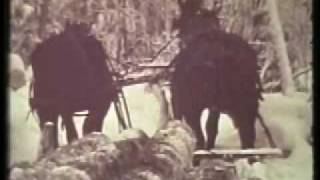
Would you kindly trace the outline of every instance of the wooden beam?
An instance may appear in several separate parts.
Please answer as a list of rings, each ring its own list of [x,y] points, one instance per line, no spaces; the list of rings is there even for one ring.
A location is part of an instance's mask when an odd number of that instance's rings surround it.
[[[159,69],[164,68],[169,68],[169,66],[167,65],[152,65],[147,64],[143,65],[139,65],[139,67],[144,68],[156,69],[161,68]]]
[[[193,154],[195,159],[214,158],[242,158],[255,156],[262,157],[283,157],[285,153],[280,149],[276,148],[261,148],[257,149],[221,149],[203,150],[197,151]]]

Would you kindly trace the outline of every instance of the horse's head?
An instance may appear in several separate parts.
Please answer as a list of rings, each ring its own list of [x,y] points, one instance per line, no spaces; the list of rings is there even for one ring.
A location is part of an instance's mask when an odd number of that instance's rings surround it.
[[[73,33],[72,34],[76,35],[76,37],[81,37],[79,38],[87,37],[90,33],[90,29],[91,29],[89,24],[82,22],[74,23],[68,22],[66,23],[65,32]]]
[[[211,9],[210,9],[203,7],[202,1],[196,0],[180,0],[178,1],[180,8],[180,16],[179,18],[174,20],[173,23],[173,29],[175,29],[179,30],[179,36],[183,39],[188,39],[189,37],[193,37],[198,35],[199,34],[207,32],[213,29],[219,28],[219,17],[218,15],[221,9],[220,4],[216,3],[215,3]]]

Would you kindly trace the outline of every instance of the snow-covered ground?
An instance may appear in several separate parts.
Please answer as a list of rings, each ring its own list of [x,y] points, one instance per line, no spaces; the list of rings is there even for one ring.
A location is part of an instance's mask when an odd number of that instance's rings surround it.
[[[311,106],[307,101],[307,96],[303,94],[298,94],[293,97],[284,97],[279,94],[270,94],[265,96],[265,100],[262,104],[261,111],[267,122],[267,125],[271,127],[271,132],[280,147],[292,150],[291,156],[286,159],[269,159],[265,161],[267,177],[271,180],[298,180],[303,179],[308,180],[312,180],[312,166],[313,162],[312,155],[312,147],[304,139],[309,133],[311,122]],[[10,127],[10,163],[34,160],[37,154],[40,131],[35,117],[31,116],[27,121],[26,116],[29,110],[28,103],[28,87],[26,86],[15,92],[10,91],[10,117],[9,121]],[[156,131],[159,125],[159,104],[155,96],[149,92],[145,91],[145,85],[141,84],[124,88],[124,92],[127,99],[132,121],[134,128],[139,128],[143,130],[150,136]],[[237,147],[238,149],[240,143],[237,132],[233,127],[232,123],[228,116],[223,114],[219,123],[219,133],[217,141],[217,146],[226,148]],[[115,138],[118,133],[118,124],[114,109],[111,107],[105,118],[103,132],[111,138]],[[257,123],[257,147],[268,147],[264,132],[261,129],[259,123]],[[59,137],[61,144],[65,144],[64,131],[60,131]],[[78,127],[82,126],[83,117],[76,117],[75,120]],[[207,112],[203,113],[202,121],[206,119]]]

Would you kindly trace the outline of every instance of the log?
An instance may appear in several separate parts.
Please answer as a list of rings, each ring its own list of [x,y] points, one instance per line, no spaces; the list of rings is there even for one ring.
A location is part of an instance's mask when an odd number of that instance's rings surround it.
[[[116,141],[111,141],[108,137],[101,133],[92,133],[68,145],[60,147],[28,166],[16,165],[10,169],[10,180],[46,180],[69,179],[98,180],[103,179],[116,180],[153,179],[181,180],[185,178],[185,171],[192,166],[192,156],[195,146],[195,138],[191,130],[187,125],[180,121],[170,121],[165,128],[158,131],[153,137],[149,138],[143,131],[135,129],[124,130]]]
[[[201,161],[200,165],[188,172],[189,176],[184,180],[211,180],[240,180],[237,176],[237,171],[236,166],[232,163],[224,161],[220,159],[215,159],[213,160],[205,160]]]

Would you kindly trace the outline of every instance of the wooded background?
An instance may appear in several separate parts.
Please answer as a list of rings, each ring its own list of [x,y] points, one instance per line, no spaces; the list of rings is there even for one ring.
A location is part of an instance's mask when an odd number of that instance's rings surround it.
[[[110,57],[109,61],[118,73],[124,76],[139,70],[132,64],[140,64],[148,62],[173,36],[172,23],[175,18],[179,18],[180,9],[177,0],[45,0],[11,0],[11,17],[10,21],[11,29],[11,35],[10,42],[11,52],[20,55],[24,61],[26,68],[29,64],[29,57],[36,45],[54,33],[58,33],[63,30],[64,25],[67,20],[86,22],[94,26],[94,33],[104,44],[105,50]],[[261,69],[260,73],[265,92],[281,91],[288,95],[296,91],[310,91],[312,80],[311,66],[312,62],[312,23],[311,19],[312,7],[312,1],[307,0],[203,0],[203,8],[217,8],[221,26],[226,31],[235,33],[246,39],[259,53],[259,65]],[[175,41],[154,61],[158,63],[170,62],[179,50],[178,41]]]

